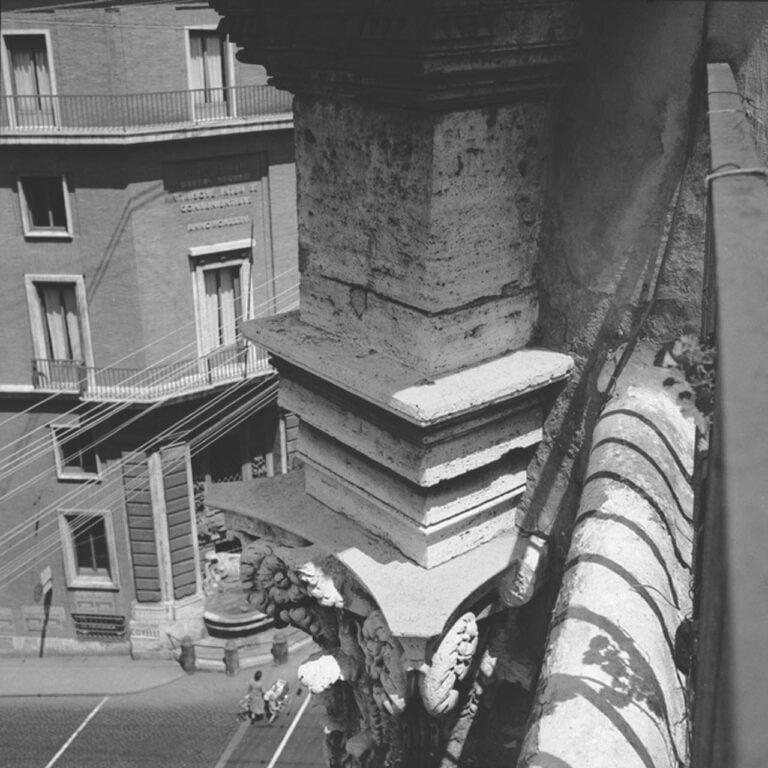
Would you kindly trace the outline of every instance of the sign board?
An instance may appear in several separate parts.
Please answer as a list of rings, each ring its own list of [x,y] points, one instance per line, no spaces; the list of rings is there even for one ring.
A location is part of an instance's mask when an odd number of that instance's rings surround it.
[[[42,590],[42,594],[43,596],[47,594],[52,591],[53,586],[52,579],[52,574],[50,566],[46,566],[40,573],[40,583]]]

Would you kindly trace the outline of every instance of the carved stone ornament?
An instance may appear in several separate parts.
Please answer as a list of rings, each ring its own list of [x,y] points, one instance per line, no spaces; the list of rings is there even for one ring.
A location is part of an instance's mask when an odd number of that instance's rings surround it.
[[[334,583],[333,577],[324,570],[322,566],[310,561],[299,567],[297,571],[302,581],[306,586],[308,594],[319,602],[321,606],[336,608],[344,608],[344,599]]]
[[[337,647],[338,621],[334,610],[320,605],[309,592],[305,576],[276,553],[272,547],[263,542],[255,542],[246,548],[241,557],[240,577],[249,602],[257,609],[274,618],[276,626],[293,625],[310,634],[316,642],[326,647]]]
[[[478,643],[478,629],[474,613],[465,613],[445,634],[433,656],[429,666],[424,665],[419,681],[419,689],[426,711],[433,716],[442,716],[453,710],[458,703],[459,693],[456,686],[467,674]]]
[[[374,611],[368,616],[363,624],[360,635],[360,641],[365,657],[366,670],[374,685],[374,696],[378,704],[393,716],[404,713],[410,694],[408,677],[406,671],[402,648],[399,642],[393,635],[381,611]]]

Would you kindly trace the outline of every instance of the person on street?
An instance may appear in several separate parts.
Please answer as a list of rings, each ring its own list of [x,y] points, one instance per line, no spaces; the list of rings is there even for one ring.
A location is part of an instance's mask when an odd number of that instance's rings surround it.
[[[265,715],[269,718],[269,713],[266,709],[264,697],[264,690],[261,682],[262,672],[258,669],[254,674],[253,679],[249,684],[247,696],[249,703],[251,714],[253,720],[262,720]]]

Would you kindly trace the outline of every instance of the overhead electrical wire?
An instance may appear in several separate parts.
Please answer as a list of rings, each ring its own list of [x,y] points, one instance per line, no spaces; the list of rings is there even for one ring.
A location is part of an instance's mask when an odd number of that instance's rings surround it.
[[[111,364],[99,369],[101,371],[111,370],[129,358],[140,354],[156,344],[165,340],[176,333],[186,330],[189,326],[197,322],[197,317],[177,327],[160,337],[128,353]],[[67,392],[66,390],[58,390],[49,396],[27,408],[13,414],[0,422],[0,427],[27,413],[39,408],[44,404]],[[296,267],[291,267],[260,284],[252,287],[249,296],[254,291],[263,288],[268,288],[277,281],[292,273],[298,271]],[[298,280],[279,293],[278,296],[294,290],[298,287]],[[272,297],[256,306],[252,311],[267,307],[272,303]],[[167,360],[179,351],[175,350],[156,362]],[[196,340],[180,347],[180,349],[196,345]],[[4,450],[7,446],[0,446],[0,451]],[[79,407],[84,403],[80,402],[75,408]],[[251,318],[259,315],[252,314]],[[142,370],[138,369],[137,376]]]
[[[148,472],[133,479],[136,483],[133,487],[125,489],[125,493],[121,490],[105,498],[98,499],[99,506],[108,507],[120,502],[124,497],[126,502],[144,487],[144,482],[149,476]],[[250,406],[254,409],[260,408],[276,395],[277,387],[275,383],[266,393],[258,393],[252,396],[254,401]],[[53,534],[46,534],[46,538],[31,544],[29,548],[39,549],[40,546],[45,546],[49,543],[59,543],[59,534],[56,530]],[[15,545],[16,548],[28,540],[38,535],[41,526],[35,526],[34,531],[26,536]],[[119,462],[121,469],[125,462],[142,452],[141,450],[137,449],[130,453]],[[56,511],[69,511],[76,512],[77,508],[63,508],[59,505],[54,505],[54,509],[47,512]],[[54,515],[43,523],[44,525],[57,524],[58,515]],[[20,558],[28,565],[29,559],[27,550],[13,562],[18,562]],[[119,478],[110,478],[110,483],[118,482]],[[227,430],[234,426],[228,422]],[[177,426],[173,425],[168,429],[175,430]],[[208,430],[217,430],[215,426]],[[196,453],[203,448],[199,448],[193,453]],[[96,494],[91,494],[87,501]],[[155,442],[153,438],[149,443]],[[130,491],[134,492],[128,497]],[[12,563],[7,565],[10,569]],[[0,568],[0,573],[5,572]],[[85,509],[87,506],[79,508]]]
[[[95,486],[106,487],[105,480],[116,472],[116,468],[123,466],[119,461],[108,467],[106,471],[95,477],[75,487],[63,496],[56,499],[33,517],[20,523],[2,534],[2,541],[6,543],[26,528],[38,528],[43,517],[63,504],[69,504],[77,497],[84,494]],[[250,382],[246,378],[233,384],[179,420],[157,434],[153,435],[130,453],[136,453],[147,448],[171,430],[177,430],[191,420],[198,417],[207,410],[216,406],[237,389]]]
[[[169,395],[149,405],[126,422],[113,428],[109,433],[98,436],[85,446],[80,447],[79,452],[84,452],[92,449],[108,440],[121,430],[143,417],[150,411],[166,403],[177,395]],[[92,420],[84,422],[62,441],[60,448],[65,457],[63,445],[72,441],[75,436],[79,436],[92,431],[95,426],[102,423],[111,418],[120,410],[134,404],[132,400],[118,405],[110,411],[100,414]],[[25,446],[25,459],[13,465],[4,475],[0,472],[0,479],[18,471],[22,467],[38,460],[50,451],[50,443],[49,436],[45,435],[39,440],[36,453],[29,453],[29,449]],[[32,485],[45,476],[49,470],[47,466],[37,474],[27,479],[20,485],[13,488],[0,497],[0,503],[6,501]],[[196,367],[198,363],[197,359],[190,361],[190,366]],[[56,421],[61,417],[56,417],[53,421],[54,427]],[[174,378],[177,372],[173,373]]]
[[[7,458],[3,470],[0,470],[0,480],[13,474],[22,467],[36,460],[43,453],[47,452],[50,444],[49,435],[45,434],[31,443],[27,443],[16,451],[20,457],[12,456]],[[83,422],[75,428],[64,442],[71,441],[77,436],[92,429],[98,424],[111,418],[115,413],[142,402],[130,398],[126,398],[106,408],[99,413],[95,413],[92,418]],[[0,447],[0,451],[28,437],[36,431],[52,426],[60,426],[56,422],[62,422],[75,411],[77,407],[63,414],[57,414],[54,418],[4,446]],[[180,369],[176,369],[156,381],[155,386],[177,378]],[[195,358],[184,364],[191,369],[197,366],[202,358]],[[174,398],[179,393],[172,393],[162,400]],[[295,288],[291,287],[280,293],[289,293]],[[183,347],[171,354],[175,355],[186,347]],[[139,370],[136,375],[140,375],[144,372]],[[121,384],[125,384],[131,379],[127,379]],[[40,454],[34,452],[42,448]],[[271,300],[263,305],[272,304]]]
[[[129,420],[130,423],[146,415],[148,411],[152,408],[158,407],[165,404],[167,399],[158,401],[142,411],[141,413]],[[102,436],[98,441],[94,441],[93,446],[98,442],[102,442],[123,428],[128,424],[123,424],[116,428],[107,436]],[[39,479],[50,471],[50,467],[43,470],[43,471],[30,480],[35,481]],[[235,383],[237,385],[254,380],[251,378],[247,378]],[[13,491],[0,499],[0,501],[6,500],[9,496],[14,495],[16,491]],[[45,439],[46,444],[45,453],[49,450],[49,444],[47,438]],[[28,487],[31,483],[29,479],[24,485],[24,487]],[[84,429],[89,429],[92,425],[88,424]],[[101,479],[97,477],[93,479],[97,482]],[[218,402],[218,397],[214,398],[214,402]],[[65,500],[68,495],[65,495]],[[59,499],[59,504],[62,499]],[[209,404],[212,401],[208,401]],[[83,486],[79,486],[81,489]],[[79,489],[75,489],[76,492]]]
[[[191,456],[198,453],[276,397],[278,384],[274,381],[251,396],[253,400],[235,408],[236,424],[232,413],[224,417],[224,423],[209,427],[193,440],[194,446],[190,451]],[[139,454],[153,444],[177,431],[181,425],[199,416],[201,412],[211,406],[214,402],[210,401],[195,411],[169,426],[158,435],[154,435],[141,446],[130,452],[119,461],[109,467],[108,473],[113,473],[123,467],[128,458]],[[11,574],[20,567],[22,572],[29,567],[29,554],[27,550],[22,555],[4,565],[0,570],[0,587],[20,574],[8,579]],[[66,511],[61,504],[69,504],[75,496],[82,494],[86,490],[93,490],[80,487],[72,494],[70,499],[60,499],[27,523],[33,525],[34,529],[32,536],[36,536],[40,526],[40,517],[47,515],[54,511]],[[40,555],[42,549],[61,544],[59,532],[57,531],[40,541],[34,543],[30,546]],[[126,501],[130,498],[120,490],[117,495],[99,501],[100,505],[110,505],[125,497]],[[28,535],[14,545],[17,547],[31,537]],[[58,524],[58,514],[49,521],[43,522],[54,522]],[[238,382],[232,389],[242,386],[244,382]],[[85,519],[83,525],[90,525],[90,520]],[[142,482],[135,492],[144,486]],[[3,536],[4,540],[7,544],[7,536]]]

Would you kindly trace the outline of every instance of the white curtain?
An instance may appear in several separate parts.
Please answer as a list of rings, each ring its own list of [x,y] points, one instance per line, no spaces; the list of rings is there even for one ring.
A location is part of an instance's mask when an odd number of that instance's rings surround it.
[[[219,315],[219,300],[217,270],[204,270],[205,294],[203,312],[203,351],[207,352],[220,346]]]
[[[39,290],[48,355],[49,359],[60,360],[83,360],[80,325],[74,285],[46,284],[39,286]]]
[[[49,124],[42,118],[53,115],[52,86],[44,40],[41,38],[39,42],[34,38],[23,38],[26,46],[11,51],[11,66],[13,74],[13,83],[18,121],[22,125],[37,125]]]
[[[190,32],[190,57],[191,87],[195,92],[193,98],[196,119],[215,118],[226,116],[225,74],[223,67],[223,41],[215,32]]]
[[[223,91],[224,81],[222,49],[222,39],[216,35],[212,34],[205,37],[205,66],[206,88],[208,89],[207,100],[213,103],[221,103],[225,100]]]
[[[21,50],[11,52],[11,60],[13,75],[13,83],[15,95],[22,96],[33,96],[37,95],[37,81],[35,73],[35,59],[33,51]]]
[[[201,91],[194,94],[194,101],[196,105],[204,102],[204,94],[202,91],[205,87],[205,74],[203,50],[203,39],[200,35],[194,34],[190,34],[190,80],[192,90]]]

